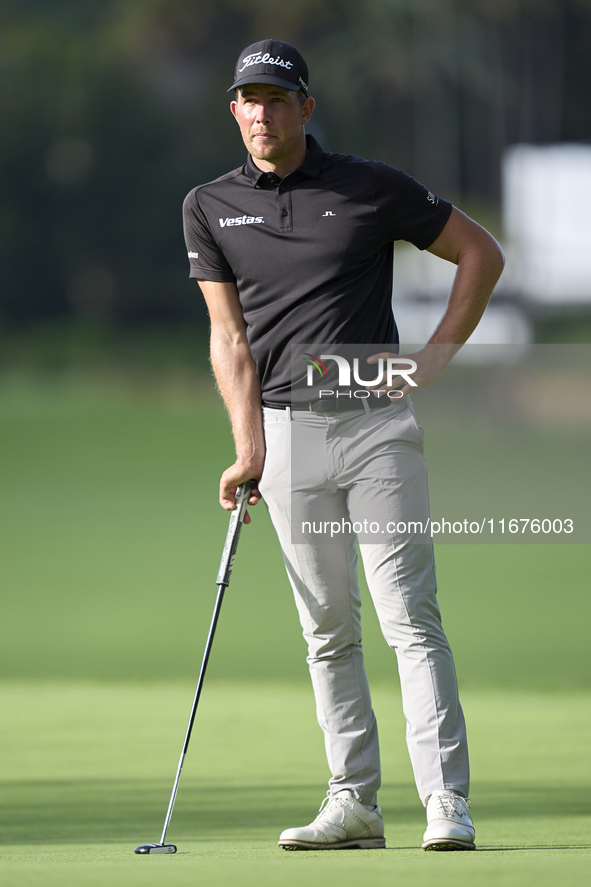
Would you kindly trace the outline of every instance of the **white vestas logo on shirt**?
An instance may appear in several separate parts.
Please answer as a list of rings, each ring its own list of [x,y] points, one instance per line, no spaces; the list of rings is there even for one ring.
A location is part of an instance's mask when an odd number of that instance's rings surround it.
[[[276,65],[286,69],[289,69],[293,67],[293,63],[289,61],[285,61],[279,57],[273,58],[268,52],[261,56],[261,53],[255,53],[243,58],[243,67],[237,72],[240,73],[250,66],[261,63],[262,64]]]
[[[253,217],[244,215],[243,217],[219,219],[219,223],[222,228],[226,227],[243,225],[258,224],[264,224],[264,217]]]

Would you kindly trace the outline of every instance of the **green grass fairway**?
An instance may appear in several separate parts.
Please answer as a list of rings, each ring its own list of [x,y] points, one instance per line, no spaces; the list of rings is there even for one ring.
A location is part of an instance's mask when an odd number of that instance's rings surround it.
[[[254,509],[252,525],[244,528],[231,585],[225,600],[196,727],[169,835],[180,846],[177,856],[137,857],[132,848],[159,839],[189,712],[215,596],[215,579],[229,518],[217,505],[218,476],[233,458],[228,422],[209,382],[161,387],[64,379],[60,382],[12,380],[0,384],[0,580],[2,591],[0,630],[0,812],[0,881],[2,887],[104,885],[358,885],[526,885],[587,884],[591,867],[591,771],[588,754],[591,717],[589,546],[438,545],[439,594],[446,628],[454,649],[471,745],[478,853],[426,854],[419,849],[424,823],[406,752],[395,658],[382,639],[364,588],[364,647],[382,738],[384,784],[380,797],[386,820],[388,850],[344,853],[284,853],[275,846],[281,829],[310,821],[321,801],[328,776],[304,659],[305,651],[274,533],[263,504]],[[438,495],[462,476],[466,457],[448,446],[431,448],[430,475]],[[567,479],[588,477],[588,449],[573,437]],[[498,489],[495,472],[483,473],[479,497]],[[462,445],[474,455],[483,438],[475,431],[471,448],[467,430]],[[547,442],[531,455],[538,463],[547,457]]]
[[[188,684],[70,684],[15,682],[1,686],[0,701],[5,725],[1,759],[2,805],[0,868],[6,887],[34,884],[189,884],[301,884],[326,878],[329,883],[355,884],[360,880],[381,885],[403,876],[421,887],[433,881],[449,885],[465,878],[476,884],[555,883],[560,878],[582,885],[585,866],[591,864],[591,776],[586,749],[591,728],[591,694],[464,692],[472,750],[473,780],[472,798],[479,853],[426,854],[419,849],[425,816],[416,794],[406,753],[399,693],[381,686],[373,694],[380,726],[385,780],[380,797],[386,824],[387,850],[332,853],[284,853],[275,844],[282,828],[310,820],[320,802],[327,777],[320,733],[308,687],[212,681],[205,689],[169,835],[180,847],[175,857],[137,857],[132,851],[137,844],[158,840],[194,688]]]

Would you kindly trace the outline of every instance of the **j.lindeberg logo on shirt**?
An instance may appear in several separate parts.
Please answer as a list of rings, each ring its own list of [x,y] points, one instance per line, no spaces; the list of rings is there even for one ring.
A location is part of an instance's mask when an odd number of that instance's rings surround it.
[[[234,218],[224,218],[226,219],[219,218],[219,223],[222,228],[226,227],[243,225],[258,224],[264,224],[264,218],[262,217],[245,216]]]
[[[273,58],[268,52],[261,56],[261,53],[255,53],[243,58],[243,67],[237,72],[240,73],[246,69],[246,68],[256,64],[263,64],[276,65],[286,69],[289,69],[293,67],[293,62],[283,60],[279,57]]]

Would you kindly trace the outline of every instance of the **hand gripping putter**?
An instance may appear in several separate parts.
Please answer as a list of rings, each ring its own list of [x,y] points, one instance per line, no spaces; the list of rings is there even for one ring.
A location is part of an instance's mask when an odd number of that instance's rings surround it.
[[[135,850],[135,854],[168,854],[177,852],[177,847],[173,844],[164,842],[173,810],[184,760],[187,752],[212,645],[225,591],[228,586],[242,526],[251,491],[257,484],[253,481],[249,481],[237,488],[236,495],[236,508],[232,511],[217,578],[218,593],[207,639],[196,690],[183,746],[169,803],[160,842],[138,846]]]

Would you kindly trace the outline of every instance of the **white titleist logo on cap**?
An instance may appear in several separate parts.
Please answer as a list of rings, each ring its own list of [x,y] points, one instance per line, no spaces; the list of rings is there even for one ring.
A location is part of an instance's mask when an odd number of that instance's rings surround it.
[[[268,52],[261,56],[261,53],[255,53],[248,56],[243,59],[243,67],[237,72],[240,73],[246,69],[246,68],[259,63],[279,66],[283,68],[289,69],[293,67],[293,63],[289,61],[285,61],[279,57],[273,58]]]

